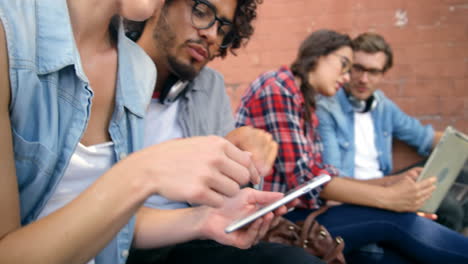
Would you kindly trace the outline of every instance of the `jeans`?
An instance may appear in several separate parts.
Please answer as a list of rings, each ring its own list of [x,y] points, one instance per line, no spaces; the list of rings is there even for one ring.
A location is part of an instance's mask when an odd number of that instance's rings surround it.
[[[347,257],[352,256],[355,251],[368,244],[377,243],[389,251],[392,258],[400,259],[400,261],[387,261],[383,259],[380,263],[405,263],[410,262],[433,263],[468,263],[468,238],[435,222],[412,213],[400,213],[368,207],[349,205],[342,205],[329,208],[325,213],[317,217],[317,221],[326,227],[333,236],[342,236],[345,242],[345,248],[344,252]],[[304,219],[312,210],[296,209],[285,216],[292,221]]]
[[[461,232],[464,228],[468,227],[468,207],[463,205],[464,203],[468,203],[468,199],[464,198],[459,199],[455,198],[455,194],[457,193],[457,189],[452,186],[447,194],[440,204],[438,209],[436,212],[438,219],[436,220],[438,223],[458,232]],[[468,160],[464,167],[460,172],[458,176],[456,182],[463,184],[468,184]],[[407,171],[415,167],[424,167],[428,159],[426,158],[416,163],[411,165],[396,172],[393,174],[399,174]]]
[[[320,259],[309,254],[301,248],[288,246],[274,243],[260,243],[248,249],[244,250],[229,246],[226,246],[210,240],[196,240],[164,248],[142,250],[132,249],[126,264],[164,264],[168,263],[175,264],[199,263],[208,264],[269,264],[324,264]]]

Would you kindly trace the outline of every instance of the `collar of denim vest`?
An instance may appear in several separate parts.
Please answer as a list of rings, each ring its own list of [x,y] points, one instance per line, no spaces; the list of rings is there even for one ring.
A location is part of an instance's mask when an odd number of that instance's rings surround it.
[[[73,34],[66,0],[41,0],[36,2],[37,8],[36,24],[37,26],[37,52],[36,65],[38,74],[46,74],[57,71],[67,66],[74,65],[77,76],[86,83],[90,83],[84,72],[74,38]],[[118,65],[119,69],[118,74],[116,98],[116,104],[122,103],[125,107],[138,116],[144,116],[147,106],[151,99],[151,94],[154,87],[156,76],[156,69],[154,64],[151,60],[139,46],[125,36],[122,23],[120,23],[118,31],[118,39],[117,43],[118,51]],[[151,89],[147,89],[149,84]]]

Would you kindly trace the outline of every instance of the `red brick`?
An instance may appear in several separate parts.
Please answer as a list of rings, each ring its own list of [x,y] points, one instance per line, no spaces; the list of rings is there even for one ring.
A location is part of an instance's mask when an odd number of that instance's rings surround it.
[[[455,27],[446,25],[413,27],[395,28],[396,27],[385,29],[385,32],[382,32],[385,37],[392,43],[404,44],[415,43],[421,43],[440,42],[441,40],[448,41],[464,41],[468,40],[468,23],[462,24]]]
[[[463,97],[468,98],[468,79],[462,79],[460,80],[455,80],[454,83],[454,95]]]
[[[455,96],[455,91],[453,81],[446,79],[440,80],[406,80],[402,85],[401,92],[401,96],[417,97],[420,96],[428,97],[451,96]]]
[[[438,98],[432,97],[400,97],[393,99],[401,109],[409,115],[414,116],[436,115],[440,115],[441,111],[440,110],[440,103]]]
[[[466,134],[468,134],[468,118],[463,118],[465,119],[460,119],[455,122],[454,127],[459,130]]]
[[[209,64],[223,73],[229,86],[228,90],[235,108],[246,86],[262,72],[273,69],[282,64],[289,64],[297,53],[298,46],[306,36],[317,29],[328,28],[348,33],[353,37],[365,31],[372,31],[382,34],[391,44],[395,53],[395,65],[385,77],[385,81],[380,88],[406,112],[420,119],[424,123],[430,123],[440,130],[449,124],[468,132],[468,48],[468,0],[394,0],[388,1],[372,0],[264,0],[259,10],[255,33],[246,49],[239,51],[239,57],[228,56],[226,60]],[[397,10],[407,11],[408,23],[400,28],[395,25]]]
[[[354,4],[359,7],[359,10],[363,10],[367,12],[371,11],[380,10],[396,9],[401,8],[404,6],[405,1],[403,0],[382,1],[370,0],[359,0],[355,1],[351,1],[356,3]],[[329,1],[332,2],[334,1]]]
[[[430,80],[436,78],[461,78],[466,76],[467,72],[468,62],[463,58],[459,59],[431,61],[417,65],[413,65],[412,69],[415,78],[426,79]]]
[[[455,97],[444,97],[446,98],[441,98],[440,101],[441,107],[440,105],[441,114],[446,117],[457,116],[455,115],[466,113],[465,104],[466,99],[465,98]]]
[[[460,58],[460,56],[468,57],[468,41],[460,42],[453,42],[450,41],[446,42],[440,42],[418,43],[412,44],[412,43],[396,45],[392,47],[394,52],[395,62],[408,64],[411,63],[424,63],[424,61],[438,59],[436,60],[453,59]]]
[[[379,89],[383,91],[387,97],[388,96],[390,98],[394,98],[400,96],[401,84],[400,82],[396,81],[384,81],[379,87]]]

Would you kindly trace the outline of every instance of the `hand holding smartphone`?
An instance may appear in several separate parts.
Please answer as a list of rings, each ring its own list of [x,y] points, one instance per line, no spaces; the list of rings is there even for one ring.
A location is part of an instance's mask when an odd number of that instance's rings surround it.
[[[230,233],[252,222],[258,218],[282,206],[320,186],[327,182],[331,180],[331,176],[323,174],[305,183],[300,185],[286,193],[284,197],[268,205],[261,208],[255,212],[241,219],[235,221],[225,228],[225,233]]]

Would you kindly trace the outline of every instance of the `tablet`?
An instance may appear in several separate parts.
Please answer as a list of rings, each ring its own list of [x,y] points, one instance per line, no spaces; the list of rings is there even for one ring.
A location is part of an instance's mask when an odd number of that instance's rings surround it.
[[[305,194],[331,180],[331,176],[323,174],[307,182],[300,185],[286,193],[284,197],[274,202],[259,209],[255,212],[241,219],[235,221],[225,228],[225,232],[228,233],[232,232],[252,222],[258,218],[292,201],[300,196]]]
[[[437,177],[436,189],[420,209],[420,211],[428,213],[435,213],[439,206],[457,177],[468,158],[468,137],[462,133],[449,126],[446,129],[438,144],[431,154],[422,171],[418,178],[418,181],[435,176]]]

